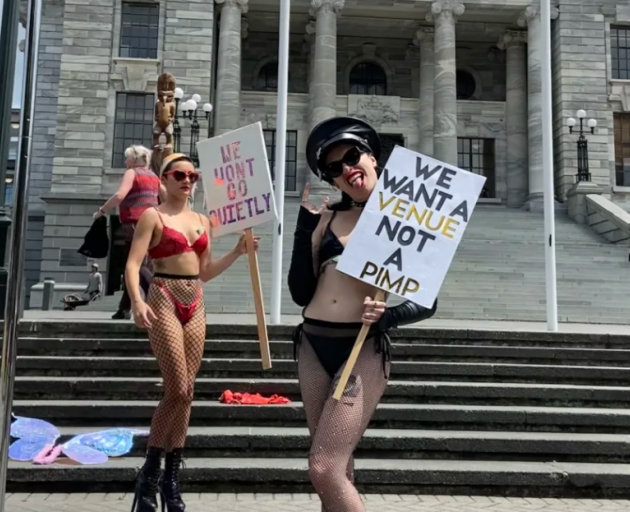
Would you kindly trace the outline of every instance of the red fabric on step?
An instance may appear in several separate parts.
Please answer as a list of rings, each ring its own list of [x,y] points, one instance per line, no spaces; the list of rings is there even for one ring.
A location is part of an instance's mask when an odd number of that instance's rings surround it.
[[[241,393],[225,390],[218,400],[222,403],[231,404],[254,405],[283,404],[287,404],[291,403],[288,398],[274,394],[270,397],[264,397],[259,394]]]

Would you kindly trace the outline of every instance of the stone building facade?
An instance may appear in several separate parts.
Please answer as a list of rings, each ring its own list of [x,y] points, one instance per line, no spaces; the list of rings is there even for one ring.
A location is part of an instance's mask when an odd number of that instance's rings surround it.
[[[286,195],[295,197],[310,178],[303,155],[308,133],[317,122],[335,115],[351,115],[370,121],[382,135],[387,147],[401,144],[488,177],[484,201],[517,208],[541,208],[543,186],[540,66],[541,52],[539,3],[525,0],[293,0],[291,18]],[[156,79],[161,71],[173,72],[188,98],[195,92],[214,105],[213,115],[201,128],[215,134],[261,120],[272,158],[275,141],[278,31],[278,0],[45,0],[36,119],[35,164],[31,186],[29,237],[29,285],[46,277],[68,282],[82,282],[89,263],[76,253],[96,209],[116,189],[123,171],[122,152],[129,143],[149,143]],[[582,108],[599,123],[595,134],[589,136],[591,177],[617,204],[630,205],[630,112],[630,6],[609,0],[553,0],[552,9],[553,102],[556,199],[562,203],[575,180],[577,162],[576,137],[566,126],[566,119]],[[104,270],[118,273],[116,250]],[[183,149],[187,148],[188,126],[184,126]]]

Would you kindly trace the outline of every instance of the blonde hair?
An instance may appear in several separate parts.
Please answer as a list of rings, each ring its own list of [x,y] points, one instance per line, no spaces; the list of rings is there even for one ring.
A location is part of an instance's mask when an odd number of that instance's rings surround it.
[[[141,145],[132,145],[125,150],[124,155],[126,159],[132,159],[136,165],[141,164],[146,167],[148,167],[151,161],[151,151],[147,148]]]

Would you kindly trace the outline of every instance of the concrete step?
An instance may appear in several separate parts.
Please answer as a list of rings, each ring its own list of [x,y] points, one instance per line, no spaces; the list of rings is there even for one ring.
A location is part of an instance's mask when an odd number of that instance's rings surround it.
[[[471,340],[465,345],[437,343],[426,343],[432,340],[418,340],[418,343],[393,343],[392,351],[395,362],[419,360],[425,362],[433,361],[462,362],[527,363],[562,365],[591,366],[630,366],[630,350],[602,348],[566,348],[527,346],[477,345]],[[147,339],[119,339],[101,340],[89,339],[23,338],[19,340],[18,351],[22,356],[125,357],[151,357],[151,350]],[[205,346],[205,356],[217,359],[256,359],[260,355],[258,342],[242,340],[209,340]],[[273,361],[291,360],[293,356],[293,343],[289,341],[270,341],[270,347]],[[516,340],[512,343],[530,343]]]
[[[414,404],[380,403],[371,422],[371,428],[391,428],[445,430],[521,431],[540,432],[612,433],[626,434],[630,428],[630,410],[618,408],[577,408],[491,405]],[[18,415],[44,419],[60,426],[127,426],[135,424],[148,424],[158,402],[145,400],[125,401],[95,400],[28,400],[16,399],[12,410]],[[305,419],[301,402],[295,402],[285,405],[243,406],[221,404],[216,401],[193,401],[191,422],[192,426],[304,426]]]
[[[630,464],[592,464],[545,462],[468,461],[454,460],[441,461],[390,459],[358,459],[355,464],[356,480],[360,491],[396,493],[520,495],[535,496],[553,496],[624,497],[630,495]],[[184,491],[203,491],[292,492],[310,489],[306,458],[204,458],[189,459],[181,477]],[[8,474],[8,488],[10,492],[31,492],[34,483],[41,492],[52,488],[57,492],[85,492],[86,488],[92,492],[122,490],[132,491],[136,473],[143,460],[139,458],[113,459],[104,466],[74,466],[58,464],[52,467],[10,462]]]
[[[582,462],[627,462],[630,458],[630,437],[626,435],[608,434],[599,434],[460,431],[392,429],[367,429],[354,455],[355,459],[374,458],[390,459],[499,460]],[[186,443],[186,456],[190,458],[213,457],[298,458],[308,457],[310,446],[310,437],[307,427],[275,427],[220,426],[216,427],[190,427]],[[72,436],[102,429],[99,427],[65,427],[60,429],[63,436]],[[137,437],[130,456],[142,457],[146,452],[147,438]],[[134,426],[142,430],[148,430],[148,426]]]
[[[446,404],[483,404],[612,407],[630,408],[630,387],[536,384],[460,382],[414,381],[394,381],[389,382],[382,401],[397,403],[412,403],[416,402]],[[17,377],[15,388],[15,397],[21,399],[44,399],[63,400],[80,399],[111,400],[162,399],[162,378],[156,377],[39,377]],[[298,379],[246,378],[214,378],[198,377],[195,383],[195,398],[199,400],[218,400],[223,391],[259,393],[265,396],[276,394],[288,397],[293,400],[301,398]]]
[[[392,378],[402,380],[421,380],[428,379],[444,381],[473,381],[570,383],[600,385],[608,383],[623,384],[630,384],[630,368],[626,367],[519,364],[452,362],[406,361],[393,360],[391,373]],[[19,356],[17,360],[18,375],[27,376],[111,376],[115,377],[132,376],[139,377],[160,375],[158,365],[154,357],[55,357]],[[270,370],[262,370],[260,358],[247,359],[243,358],[231,359],[203,358],[198,376],[202,377],[229,378],[233,377],[258,379],[297,378],[297,362],[284,359],[276,360]]]
[[[617,334],[560,332],[552,332],[505,329],[473,329],[428,327],[421,323],[393,331],[389,335],[394,343],[408,343],[412,344],[435,343],[454,345],[494,345],[507,346],[618,349],[630,349],[630,335]],[[36,348],[38,343],[46,344],[51,340],[60,340],[64,343],[77,343],[81,340],[95,340],[99,345],[115,340],[125,340],[131,345],[135,342],[147,342],[147,332],[139,329],[130,321],[99,321],[71,322],[60,320],[41,321],[25,320],[20,322],[21,346]],[[248,324],[225,324],[209,323],[206,327],[207,340],[227,341],[258,340],[256,325]],[[268,325],[268,337],[273,341],[290,341],[296,325]],[[298,318],[292,320],[297,324]]]

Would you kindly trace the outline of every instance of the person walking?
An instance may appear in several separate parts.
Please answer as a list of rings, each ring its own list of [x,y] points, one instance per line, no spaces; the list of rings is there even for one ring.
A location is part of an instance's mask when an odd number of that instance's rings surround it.
[[[138,475],[132,512],[155,512],[157,507],[156,494],[160,492],[163,506],[170,512],[181,512],[185,510],[179,488],[179,471],[188,429],[195,380],[203,356],[206,331],[206,316],[202,284],[221,274],[247,252],[244,234],[230,252],[218,259],[211,259],[210,225],[208,219],[190,209],[189,199],[200,176],[189,157],[182,154],[172,154],[162,161],[161,180],[167,191],[165,202],[158,207],[146,210],[139,220],[127,263],[125,276],[133,308],[133,317],[138,326],[148,329],[149,341],[162,375],[164,395],[152,418],[146,460]],[[147,251],[153,262],[155,271],[146,301],[141,297],[138,273]],[[161,476],[161,459],[165,452],[165,470]],[[256,238],[254,244],[256,250],[259,242]]]
[[[298,217],[288,278],[289,290],[295,303],[303,307],[303,323],[298,326],[293,337],[298,365],[298,378],[312,444],[309,456],[309,476],[326,512],[364,512],[365,508],[353,481],[353,454],[371,419],[388,383],[390,364],[390,342],[387,333],[389,329],[430,318],[436,311],[437,301],[430,310],[408,301],[387,309],[386,303],[373,300],[376,291],[374,287],[337,271],[336,264],[351,236],[367,202],[378,181],[380,172],[376,165],[382,148],[376,130],[363,121],[347,117],[327,119],[315,127],[307,140],[306,153],[308,165],[318,177],[343,193],[340,203],[329,206],[327,199],[322,206],[314,206],[309,200],[309,187],[305,189]],[[342,396],[338,402],[331,397],[363,324],[369,325],[370,329]]]
[[[120,220],[123,229],[125,240],[125,263],[127,260],[137,223],[145,210],[158,206],[158,196],[164,198],[165,192],[158,177],[149,167],[151,159],[151,151],[144,146],[132,145],[125,150],[126,165],[127,169],[116,192],[92,217],[96,219],[119,207]],[[130,317],[131,304],[125,278],[123,278],[123,293],[117,310],[111,319],[122,319]],[[151,277],[151,273],[144,264],[140,270],[140,281],[144,294],[148,293]]]

